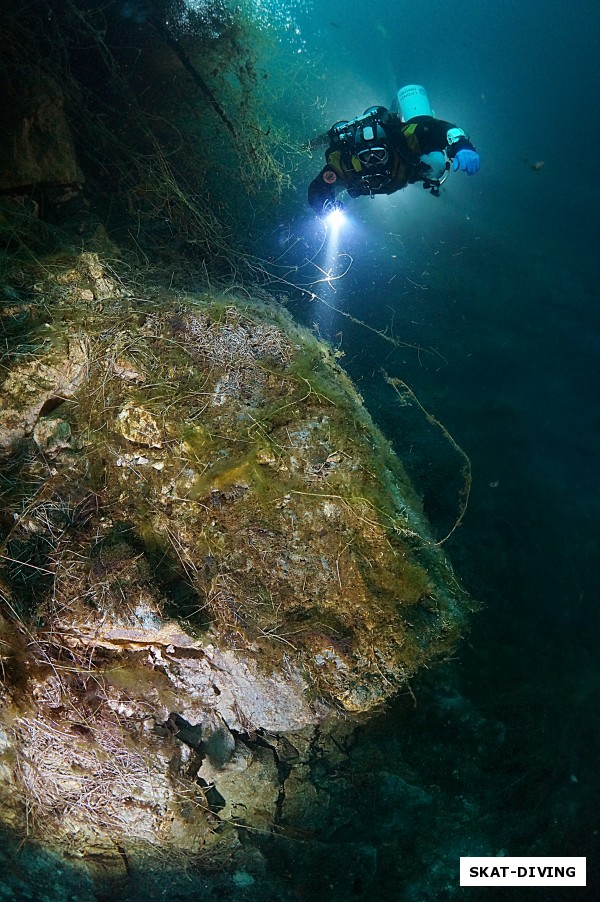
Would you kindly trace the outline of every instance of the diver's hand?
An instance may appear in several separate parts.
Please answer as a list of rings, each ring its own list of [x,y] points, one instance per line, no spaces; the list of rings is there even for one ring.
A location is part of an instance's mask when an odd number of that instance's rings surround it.
[[[453,171],[457,171],[459,169],[470,175],[472,175],[478,172],[480,168],[480,158],[478,153],[471,149],[463,148],[456,153],[453,162]]]
[[[336,211],[340,212],[344,212],[344,205],[341,201],[337,200],[328,200],[323,203],[322,212],[321,216],[324,218],[329,216],[332,213]]]

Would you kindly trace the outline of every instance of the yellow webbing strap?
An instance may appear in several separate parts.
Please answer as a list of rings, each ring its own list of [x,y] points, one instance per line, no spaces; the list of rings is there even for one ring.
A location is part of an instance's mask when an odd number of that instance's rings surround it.
[[[407,144],[412,151],[417,152],[419,151],[419,144],[417,136],[415,135],[415,131],[419,123],[412,123],[401,129],[406,139]]]
[[[349,174],[349,170],[345,169],[343,165],[340,151],[332,151],[326,158],[328,165],[335,170],[337,174],[343,177],[347,176]],[[362,172],[362,166],[358,158],[354,155],[352,155],[351,160],[352,169],[356,172]]]
[[[326,155],[327,164],[333,168],[339,176],[344,176],[344,171],[341,162],[341,151],[334,151]]]

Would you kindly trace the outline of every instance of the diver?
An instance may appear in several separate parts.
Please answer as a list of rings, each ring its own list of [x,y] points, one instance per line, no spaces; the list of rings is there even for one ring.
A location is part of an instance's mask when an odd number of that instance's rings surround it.
[[[336,122],[325,136],[329,143],[325,154],[326,165],[308,187],[308,202],[317,215],[322,217],[337,209],[343,209],[343,204],[336,199],[337,191],[345,189],[350,197],[392,193],[418,181],[435,196],[440,196],[440,188],[452,167],[454,171],[459,169],[472,176],[480,169],[480,157],[462,129],[452,123],[434,118],[424,87],[409,84],[398,91],[391,111],[382,106],[372,106],[354,120]]]

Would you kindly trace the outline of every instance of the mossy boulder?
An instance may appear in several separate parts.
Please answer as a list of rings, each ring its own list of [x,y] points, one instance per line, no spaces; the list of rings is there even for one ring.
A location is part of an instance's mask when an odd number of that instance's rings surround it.
[[[436,546],[402,465],[372,421],[334,354],[269,298],[211,292],[188,294],[127,287],[101,264],[80,259],[58,263],[38,288],[53,316],[43,329],[54,338],[38,345],[35,358],[16,359],[4,382],[9,401],[0,416],[9,481],[3,506],[3,598],[16,635],[25,628],[32,641],[17,654],[26,675],[5,695],[5,707],[22,727],[14,734],[15,754],[31,755],[36,742],[63,762],[57,780],[69,785],[70,815],[60,829],[75,834],[85,818],[76,801],[91,790],[80,773],[102,769],[92,753],[67,755],[60,736],[48,739],[50,726],[62,722],[72,748],[98,738],[132,764],[130,833],[140,842],[176,843],[196,852],[211,831],[211,803],[204,798],[206,786],[223,784],[222,807],[238,815],[255,773],[269,770],[268,805],[257,814],[261,826],[278,815],[277,779],[285,780],[294,767],[277,770],[278,756],[251,743],[255,735],[299,736],[348,716],[368,713],[399,691],[419,668],[454,649],[471,607],[442,551]],[[210,745],[206,735],[195,744],[185,731],[210,722],[226,737],[227,759],[210,767],[210,781],[197,778]],[[175,786],[189,779],[207,804],[190,828],[193,838],[181,844],[182,812]],[[56,807],[49,774],[25,779],[24,793],[35,794],[43,822]],[[156,803],[163,819],[147,812],[146,767],[161,784]],[[118,790],[100,820],[88,812],[96,831],[114,829]],[[188,758],[174,766],[174,737],[200,759],[190,772]],[[302,768],[308,755],[305,737],[295,753]]]

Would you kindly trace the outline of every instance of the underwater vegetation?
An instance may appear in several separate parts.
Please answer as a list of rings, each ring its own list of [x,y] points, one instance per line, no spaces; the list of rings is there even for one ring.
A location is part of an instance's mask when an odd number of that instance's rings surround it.
[[[95,212],[121,239],[158,258],[203,261],[213,269],[240,270],[239,242],[250,221],[261,221],[289,182],[299,148],[267,112],[270,84],[268,73],[258,60],[270,38],[250,4],[238,6],[219,2],[192,5],[179,0],[91,1],[67,0],[51,7],[35,0],[31,3],[16,2],[0,14],[4,37],[0,54],[1,89],[12,112],[5,125],[5,138],[0,153],[3,174],[0,187],[9,198],[13,248],[19,237],[13,219],[24,207],[61,220],[73,209],[84,220],[93,196]],[[230,250],[238,242],[237,256]]]
[[[2,713],[5,823],[117,869],[161,849],[208,862],[240,844],[239,830],[291,829],[311,754],[351,730],[351,719],[375,710],[432,659],[452,653],[473,605],[458,585],[443,551],[434,542],[406,474],[329,348],[299,326],[266,295],[215,291],[184,294],[128,278],[127,269],[88,251],[41,260],[38,266],[13,272],[21,291],[45,312],[16,327],[14,310],[8,318],[19,353],[4,360],[0,445],[5,466],[0,567],[2,607]]]

